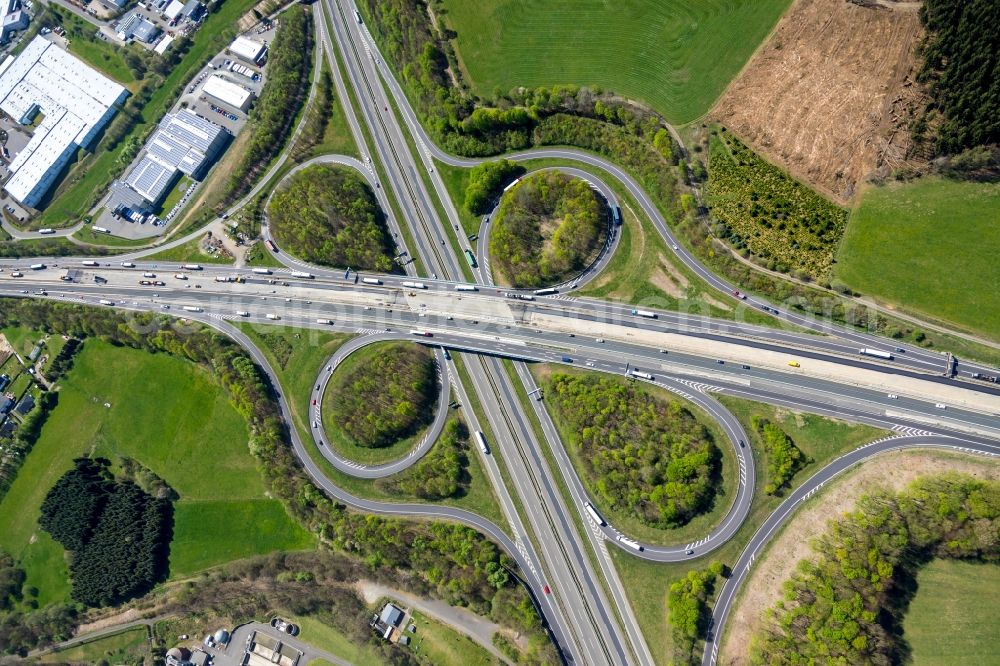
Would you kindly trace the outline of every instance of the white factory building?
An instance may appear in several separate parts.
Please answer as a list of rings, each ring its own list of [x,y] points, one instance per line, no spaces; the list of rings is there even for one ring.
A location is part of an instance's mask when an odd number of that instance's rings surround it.
[[[28,143],[10,163],[11,176],[3,187],[11,196],[26,206],[35,208],[78,148],[88,148],[130,93],[124,87],[101,74],[43,37],[37,36],[17,58],[10,56],[0,64],[0,109],[21,124],[30,125],[40,113],[43,117]]]
[[[260,42],[242,36],[238,36],[231,44],[228,50],[234,55],[246,61],[259,66],[263,63],[267,53],[267,46]]]
[[[199,180],[203,177],[206,170],[229,140],[229,133],[222,127],[198,115],[189,109],[182,109],[175,113],[168,113],[161,122],[153,135],[145,145],[146,153],[125,179],[126,184],[151,204],[158,204],[174,182],[180,172]]]
[[[233,82],[219,74],[213,74],[206,81],[202,89],[205,94],[241,111],[246,111],[253,99],[253,92]]]

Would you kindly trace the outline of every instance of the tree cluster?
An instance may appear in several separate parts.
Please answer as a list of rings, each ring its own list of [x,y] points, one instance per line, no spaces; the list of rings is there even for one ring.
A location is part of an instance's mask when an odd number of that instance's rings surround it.
[[[636,516],[648,525],[659,528],[673,528],[684,524],[710,506],[715,496],[720,453],[707,429],[679,402],[662,400],[639,389],[631,382],[592,375],[553,374],[546,384],[546,399],[571,434],[571,441],[579,451],[586,475],[596,493],[614,509]]]
[[[908,649],[900,631],[901,620],[914,591],[913,581],[917,569],[932,558],[960,558],[996,562],[1000,557],[1000,482],[978,480],[966,475],[949,474],[919,479],[903,492],[880,491],[860,498],[854,511],[831,523],[829,531],[812,544],[816,557],[801,561],[793,577],[784,584],[784,598],[768,613],[768,627],[754,639],[753,663],[770,665],[828,663],[891,665],[904,662]]]
[[[172,526],[172,505],[168,499],[152,497],[131,481],[115,479],[108,470],[109,460],[79,458],[74,461],[74,467],[60,478],[46,496],[42,504],[39,525],[71,553],[70,568],[73,599],[88,606],[105,606],[120,603],[144,593],[166,577],[168,548]]]
[[[504,197],[494,219],[489,241],[491,258],[501,273],[516,287],[537,287],[558,283],[571,277],[574,272],[582,270],[598,248],[607,219],[606,212],[594,192],[586,182],[554,171],[545,171],[525,178]]]
[[[25,581],[25,572],[19,568],[11,555],[0,549],[0,612],[11,610],[22,597],[22,587]]]
[[[1000,30],[1000,5],[994,0],[928,0],[920,7],[920,16],[929,35],[922,47],[924,63],[918,78],[928,83],[934,102],[932,111],[942,115],[940,123],[934,120],[929,124],[936,125],[934,141],[937,153],[953,153],[979,145],[1000,143]],[[917,120],[917,134],[920,139],[920,129],[928,124],[928,117]]]
[[[345,374],[336,373],[330,385],[332,418],[356,445],[371,448],[387,447],[413,434],[433,420],[437,388],[436,363],[430,351],[423,346],[402,342],[386,344],[380,348],[380,353],[372,358],[369,363],[355,367]]]
[[[305,168],[290,178],[288,183],[275,193],[268,208],[268,215],[275,239],[291,253],[308,261],[325,265],[388,272],[392,270],[393,245],[373,192],[358,175],[343,167],[319,164]]]
[[[670,585],[668,596],[668,622],[670,626],[673,646],[673,664],[688,664],[695,663],[697,659],[695,652],[698,640],[704,637],[711,621],[711,611],[707,603],[713,592],[716,579],[723,574],[723,565],[717,560],[701,571],[691,570],[684,577]]]
[[[249,447],[271,491],[288,508],[289,512],[329,545],[357,560],[368,575],[402,577],[413,581],[412,588],[458,606],[463,606],[526,633],[546,664],[558,661],[528,594],[512,579],[500,590],[490,580],[489,563],[514,572],[517,565],[492,542],[477,531],[462,525],[378,517],[354,512],[332,501],[309,479],[289,445],[289,435],[271,386],[248,354],[235,343],[204,326],[187,324],[153,313],[126,313],[38,299],[0,299],[0,327],[21,326],[82,337],[99,336],[118,344],[149,351],[169,353],[203,365],[225,388],[235,409],[249,421],[251,435]],[[32,620],[39,629],[30,645],[64,636],[54,617],[62,617],[66,609],[54,608],[51,613]],[[29,644],[27,637],[7,644],[13,650]],[[4,644],[4,627],[0,624],[0,644]]]
[[[493,203],[501,192],[504,186],[518,176],[524,173],[525,168],[512,161],[507,159],[484,162],[472,168],[469,173],[469,178],[464,197],[464,207],[470,212],[476,215],[481,215],[489,212]]]
[[[321,71],[312,105],[308,108],[306,118],[303,124],[302,129],[290,153],[293,160],[297,162],[301,161],[311,152],[312,148],[321,142],[332,114],[334,101],[332,77],[329,70],[325,68]]]
[[[394,493],[422,498],[428,500],[437,500],[458,497],[466,492],[471,480],[467,468],[468,431],[464,424],[457,420],[451,420],[446,425],[440,436],[431,449],[416,465],[399,475],[379,480],[376,484]]]
[[[751,426],[760,436],[768,456],[768,481],[764,489],[767,494],[774,495],[779,494],[787,485],[796,472],[810,461],[782,429],[765,418],[754,415],[751,420]]]
[[[260,95],[248,118],[248,127],[244,128],[250,135],[243,157],[231,173],[227,188],[227,202],[235,201],[250,189],[251,185],[280,151],[291,129],[298,110],[306,97],[309,81],[310,55],[312,46],[311,21],[307,9],[301,5],[294,5],[281,15],[279,27],[269,51],[267,77]]]

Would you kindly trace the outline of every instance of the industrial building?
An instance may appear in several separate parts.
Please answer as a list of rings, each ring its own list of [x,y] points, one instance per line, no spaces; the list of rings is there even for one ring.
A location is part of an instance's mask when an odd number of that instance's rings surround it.
[[[254,64],[260,66],[266,57],[267,51],[267,46],[260,42],[241,36],[239,36],[233,41],[228,50],[234,55],[246,61]]]
[[[225,129],[187,109],[166,115],[145,147],[146,153],[125,179],[125,183],[150,204],[154,205],[160,202],[181,172],[198,180],[202,178],[210,165],[226,145],[230,136]]]
[[[137,12],[133,11],[124,16],[118,24],[117,33],[118,37],[124,41],[127,41],[132,38],[145,43],[152,43],[161,31],[156,25]]]
[[[219,74],[213,74],[206,81],[203,87],[204,93],[232,107],[245,112],[249,107],[253,99],[253,92],[233,82]]]
[[[11,33],[20,30],[24,30],[29,25],[29,15],[22,9],[20,0],[0,0],[0,44],[4,44],[9,40]]]
[[[3,186],[6,191],[25,206],[35,207],[53,184],[68,161],[79,148],[89,148],[101,129],[110,121],[129,94],[124,87],[101,74],[43,37],[38,36],[16,57],[10,56],[0,64],[0,109],[21,124],[28,125],[35,121],[39,113],[43,116],[27,145],[16,155],[9,167],[11,176]]]

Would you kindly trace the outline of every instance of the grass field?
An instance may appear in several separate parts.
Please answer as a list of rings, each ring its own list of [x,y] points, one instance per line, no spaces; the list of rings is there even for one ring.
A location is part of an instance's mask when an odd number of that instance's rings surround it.
[[[1000,567],[995,564],[967,562],[949,559],[940,559],[930,562],[917,573],[917,592],[911,602],[903,622],[904,637],[912,648],[912,666],[947,666],[951,664],[974,664],[985,666],[1000,664],[1000,653],[996,649],[996,640],[1000,633]]]
[[[315,542],[288,517],[278,501],[267,498],[265,485],[247,448],[248,434],[245,423],[207,372],[179,358],[118,347],[90,338],[76,358],[73,369],[60,381],[59,403],[47,421],[38,440],[0,506],[0,546],[21,560],[27,573],[27,584],[39,588],[39,604],[65,599],[69,591],[63,549],[36,526],[39,507],[47,491],[77,456],[87,454],[134,458],[167,481],[181,496],[175,504],[174,532],[177,539],[171,550],[171,575],[180,575],[233,558],[234,552],[243,557],[275,550],[308,548]],[[258,523],[272,528],[271,538],[237,530]]]
[[[813,461],[791,479],[790,488],[795,488],[830,460],[844,452],[880,437],[885,433],[874,428],[850,424],[813,415],[796,413],[761,403],[720,396],[720,401],[738,418],[750,435],[755,458],[757,476],[750,514],[733,538],[707,556],[689,563],[661,564],[638,559],[617,548],[609,549],[641,628],[653,654],[659,664],[667,664],[671,653],[670,635],[666,613],[666,600],[669,586],[690,570],[703,568],[716,559],[732,567],[742,550],[759,526],[777,507],[782,498],[764,495],[766,460],[757,434],[750,429],[750,417],[758,415],[777,423]],[[716,593],[721,587],[721,582],[717,582]]]
[[[1000,185],[948,181],[935,178],[924,178],[912,183],[871,189],[864,193],[852,215],[837,257],[836,276],[847,285],[867,296],[911,311],[956,324],[974,333],[1000,340],[1000,233]]]
[[[138,658],[151,658],[148,644],[146,627],[137,627],[132,629],[37,658],[33,663],[45,664],[88,663],[113,663],[117,664],[132,663]]]
[[[487,650],[471,639],[448,626],[431,619],[419,612],[413,612],[412,621],[416,626],[416,632],[412,637],[410,650],[428,663],[443,666],[490,666],[498,662]]]
[[[757,0],[753,2],[680,0],[625,0],[613,4],[602,0],[551,0],[542,4],[528,0],[445,0],[446,23],[458,33],[457,42],[461,63],[475,92],[488,97],[497,86],[505,92],[517,86],[533,87],[566,84],[596,85],[650,105],[675,124],[686,123],[704,114],[753,53],[787,7],[790,0]]]

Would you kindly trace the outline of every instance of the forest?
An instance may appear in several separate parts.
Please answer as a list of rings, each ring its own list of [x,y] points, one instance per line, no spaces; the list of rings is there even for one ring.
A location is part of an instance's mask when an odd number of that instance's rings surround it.
[[[921,48],[925,62],[917,79],[928,84],[933,100],[933,111],[944,117],[939,122],[927,113],[916,121],[915,133],[919,138],[928,126],[936,126],[933,132],[936,152],[940,154],[956,153],[979,145],[1000,144],[1000,5],[995,0],[927,0],[920,6],[920,17],[929,35]]]
[[[585,267],[598,250],[607,221],[607,213],[595,193],[585,181],[553,171],[545,171],[526,177],[503,197],[498,211],[495,215],[489,241],[491,260],[512,286],[531,288],[556,284],[571,278]]]
[[[306,98],[309,80],[312,18],[304,6],[296,4],[281,14],[277,33],[269,49],[266,81],[259,97],[249,115],[245,131],[251,133],[243,156],[230,175],[227,187],[226,202],[230,203],[240,198],[251,186],[279,152],[292,128],[298,110]]]
[[[287,183],[275,192],[267,210],[273,234],[278,244],[300,259],[324,265],[390,272],[393,268],[393,245],[373,192],[361,178],[345,167],[318,164],[306,168],[292,176]]]
[[[373,356],[369,362],[351,369],[345,376],[335,372],[330,385],[331,399],[325,403],[331,406],[333,419],[356,445],[371,448],[386,447],[415,434],[434,419],[437,390],[436,364],[431,352],[423,346],[404,342],[382,344],[377,355]]]
[[[827,532],[812,543],[815,557],[800,561],[792,578],[785,582],[783,600],[768,611],[767,627],[753,639],[752,663],[769,665],[827,663],[891,665],[903,662],[908,652],[901,630],[902,618],[916,589],[912,582],[918,568],[935,558],[954,558],[995,562],[1000,560],[1000,482],[979,480],[967,475],[949,474],[921,478],[899,493],[882,490],[861,497],[852,511],[830,524]]]
[[[249,447],[275,498],[282,500],[290,514],[310,530],[319,533],[336,550],[361,563],[370,575],[385,574],[408,577],[413,593],[431,595],[452,605],[463,606],[527,635],[533,662],[554,663],[559,660],[528,594],[512,575],[505,581],[495,573],[501,569],[516,573],[516,563],[492,542],[474,529],[451,523],[415,521],[357,513],[333,501],[311,482],[289,445],[289,435],[271,385],[246,352],[235,343],[206,327],[183,325],[171,318],[151,313],[123,313],[65,303],[32,299],[0,299],[0,327],[20,326],[84,338],[97,335],[117,344],[148,351],[173,354],[204,366],[224,387],[235,409],[248,419],[251,435]],[[0,642],[11,653],[67,635],[76,614],[72,606],[60,605],[33,612],[0,615]]]
[[[143,594],[167,576],[167,560],[172,527],[172,505],[169,500],[152,497],[131,481],[115,479],[109,469],[110,461],[102,459],[77,458],[73,467],[58,480],[42,502],[39,525],[70,552],[71,597],[76,601],[92,607],[114,605]]]
[[[446,425],[440,436],[431,449],[418,463],[398,476],[387,477],[376,481],[376,485],[399,494],[418,497],[428,500],[438,500],[460,496],[467,491],[471,478],[468,472],[468,430],[464,424],[457,420],[451,420]]]
[[[555,414],[576,436],[569,442],[579,452],[590,487],[614,510],[635,515],[648,525],[659,528],[672,528],[682,525],[709,507],[714,499],[720,465],[720,453],[710,433],[680,402],[654,397],[625,380],[588,374],[574,375],[555,373],[547,381],[545,395]]]

